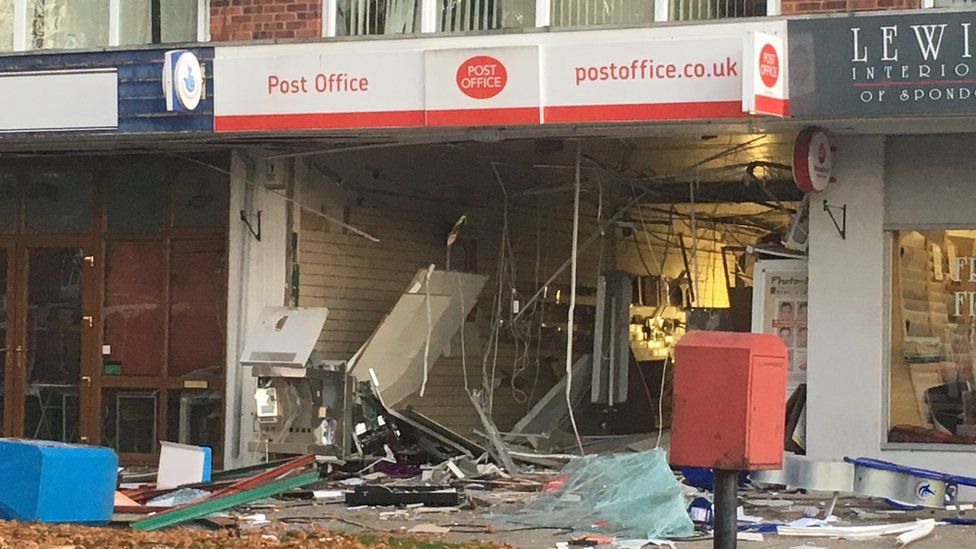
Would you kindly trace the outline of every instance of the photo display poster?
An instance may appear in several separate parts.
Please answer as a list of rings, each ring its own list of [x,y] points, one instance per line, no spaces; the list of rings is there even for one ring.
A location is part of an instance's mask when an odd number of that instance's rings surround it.
[[[763,332],[777,335],[784,343],[789,351],[788,382],[790,386],[805,382],[807,366],[807,319],[808,303],[807,299],[808,279],[806,272],[775,271],[769,273],[766,291]]]

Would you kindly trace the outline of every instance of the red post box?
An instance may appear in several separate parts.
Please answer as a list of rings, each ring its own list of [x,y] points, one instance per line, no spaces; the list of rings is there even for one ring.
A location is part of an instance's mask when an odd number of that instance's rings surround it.
[[[708,467],[724,470],[780,469],[784,445],[785,401],[788,354],[786,347],[775,335],[767,334],[695,331],[687,333],[676,345],[673,391],[673,410],[669,461],[674,465]]]

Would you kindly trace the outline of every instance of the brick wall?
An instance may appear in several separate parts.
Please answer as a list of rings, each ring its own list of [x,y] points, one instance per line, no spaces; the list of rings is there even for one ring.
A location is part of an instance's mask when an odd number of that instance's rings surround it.
[[[269,39],[310,38],[321,36],[322,12],[322,0],[211,0],[210,26],[212,41],[260,40]]]
[[[921,7],[921,0],[781,0],[781,10],[783,15],[826,13],[885,10],[906,9],[916,9]]]

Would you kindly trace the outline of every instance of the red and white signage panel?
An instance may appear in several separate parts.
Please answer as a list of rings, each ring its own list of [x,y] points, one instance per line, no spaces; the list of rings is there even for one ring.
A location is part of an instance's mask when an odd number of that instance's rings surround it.
[[[742,103],[743,111],[754,114],[765,114],[777,116],[786,116],[790,113],[787,92],[787,71],[785,40],[781,37],[759,32],[751,32],[745,37],[744,56],[747,60],[743,80]]]
[[[215,48],[215,130],[220,131],[269,131],[350,128],[540,124],[737,118],[753,113],[786,113],[786,58],[783,39],[766,33],[786,34],[786,21],[762,21],[653,28],[411,38]]]
[[[545,123],[741,117],[742,37],[738,35],[675,40],[650,40],[641,42],[592,44],[582,40],[578,44],[546,47],[544,64],[545,86],[544,119]]]
[[[295,47],[260,46],[256,47],[222,48],[215,60],[215,131],[279,130],[423,126],[425,122],[423,86],[418,82],[424,70],[422,51],[406,49],[383,51],[329,47],[320,43]]]
[[[428,50],[425,54],[426,123],[431,126],[454,125],[538,124],[541,120],[539,46],[519,46],[515,47],[467,49],[444,49]]]

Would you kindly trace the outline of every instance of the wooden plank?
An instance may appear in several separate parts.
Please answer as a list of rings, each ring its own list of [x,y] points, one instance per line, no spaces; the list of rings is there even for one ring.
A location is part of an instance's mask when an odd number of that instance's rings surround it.
[[[308,454],[288,461],[271,469],[259,473],[253,476],[237,481],[226,487],[211,493],[208,499],[213,499],[249,489],[255,488],[270,480],[300,468],[313,464],[315,461],[315,454]]]

